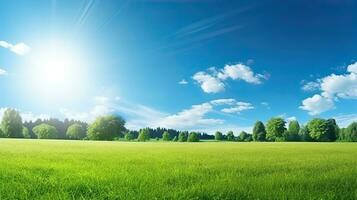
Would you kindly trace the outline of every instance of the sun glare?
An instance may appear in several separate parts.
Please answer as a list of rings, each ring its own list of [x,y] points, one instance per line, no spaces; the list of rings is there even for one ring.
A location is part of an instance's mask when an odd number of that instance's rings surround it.
[[[85,72],[84,68],[85,64],[84,60],[81,55],[81,51],[74,44],[61,41],[53,41],[34,49],[31,59],[31,72],[32,76],[31,81],[34,87],[33,88],[37,93],[40,96],[44,98],[53,100],[59,97],[63,98],[77,94],[83,89],[84,84]]]

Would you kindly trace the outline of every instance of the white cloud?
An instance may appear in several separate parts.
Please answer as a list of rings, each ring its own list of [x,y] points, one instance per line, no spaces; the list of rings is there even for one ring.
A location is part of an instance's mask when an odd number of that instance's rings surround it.
[[[187,85],[189,83],[184,79],[182,79],[182,80],[178,82],[178,84],[183,85]]]
[[[351,64],[347,67],[347,71],[352,73],[356,73],[357,75],[357,62],[356,62],[352,64]]]
[[[317,80],[316,83],[319,85],[315,87],[317,87],[321,90],[321,94],[316,94],[312,97],[303,100],[303,105],[299,108],[309,111],[309,114],[314,115],[330,110],[334,108],[334,101],[338,101],[340,99],[357,99],[357,62],[352,64],[347,67],[347,72],[350,73],[340,75],[332,74]],[[312,104],[315,102],[315,105]]]
[[[292,121],[296,121],[298,119],[294,116],[290,116],[292,117],[287,117],[286,120],[288,123]]]
[[[302,106],[298,107],[301,109],[308,111],[310,115],[317,115],[323,112],[330,110],[334,108],[334,102],[332,99],[321,96],[322,95],[315,94],[314,96],[306,99],[302,101]]]
[[[301,89],[305,91],[315,91],[319,89],[320,88],[320,84],[317,82],[316,82],[310,81],[312,82],[307,82],[307,83],[303,85]]]
[[[248,110],[254,109],[254,107],[251,103],[241,102],[237,102],[235,106],[228,108],[224,108],[220,111],[227,113],[238,113],[238,114],[243,111]]]
[[[168,116],[164,118],[160,121],[159,126],[169,128],[183,129],[187,128],[200,127],[210,125],[210,126],[224,123],[224,121],[220,119],[207,118],[203,117],[208,113],[212,111],[213,109],[212,105],[208,103],[202,103],[204,104],[197,105],[193,105],[190,109],[184,110],[176,114]]]
[[[8,74],[7,71],[4,70],[0,68],[0,76],[3,75],[7,75]]]
[[[216,93],[224,91],[226,86],[225,81],[229,79],[236,80],[242,80],[248,83],[255,84],[261,84],[264,79],[268,79],[268,75],[256,74],[254,73],[249,66],[240,63],[233,65],[227,65],[222,69],[218,70],[213,67],[208,68],[209,73],[205,72],[197,72],[192,78],[200,85],[204,92],[209,93]]]
[[[30,51],[30,47],[24,43],[21,43],[23,42],[14,45],[5,41],[0,41],[0,46],[4,48],[8,49],[13,52],[19,55],[24,55],[28,53]]]
[[[261,84],[263,79],[264,75],[260,74],[254,74],[254,73],[249,66],[245,65],[240,63],[241,64],[231,65],[227,65],[222,69],[220,71],[217,76],[219,78],[223,80],[225,80],[228,78],[230,78],[234,80],[242,80],[247,82],[248,83],[257,84]]]
[[[218,78],[204,72],[197,72],[193,77],[193,79],[197,81],[200,85],[203,91],[207,93],[216,93],[221,92],[225,90],[225,86],[223,82]]]
[[[353,73],[342,75],[337,75],[333,74],[329,76],[325,77],[321,79],[321,85],[322,95],[330,98],[337,97],[347,99],[353,99],[357,98],[357,74]]]
[[[212,99],[211,104],[216,105],[232,105],[237,102],[236,101],[236,100],[231,98],[229,99],[221,99],[213,100]]]

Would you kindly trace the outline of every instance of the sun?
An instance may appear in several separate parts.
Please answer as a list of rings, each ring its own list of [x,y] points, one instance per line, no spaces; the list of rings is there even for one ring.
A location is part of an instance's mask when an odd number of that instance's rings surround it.
[[[31,54],[30,69],[32,70],[28,73],[30,76],[31,90],[38,96],[40,96],[48,101],[64,100],[65,98],[72,97],[81,92],[85,86],[86,70],[86,62],[82,55],[83,53],[75,43],[62,40],[51,40],[53,41],[42,43],[35,48],[34,48]]]

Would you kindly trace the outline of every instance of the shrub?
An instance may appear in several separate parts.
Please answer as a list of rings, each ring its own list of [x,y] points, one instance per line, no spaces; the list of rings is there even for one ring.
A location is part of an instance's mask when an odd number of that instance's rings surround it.
[[[57,138],[58,133],[57,129],[53,126],[44,123],[39,125],[38,125],[33,128],[33,131],[36,135],[38,139],[53,139]]]

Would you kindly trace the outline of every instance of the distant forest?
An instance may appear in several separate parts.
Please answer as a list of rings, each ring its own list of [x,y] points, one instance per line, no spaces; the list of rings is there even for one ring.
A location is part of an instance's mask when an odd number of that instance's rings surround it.
[[[38,119],[35,121],[27,121],[23,122],[20,114],[17,110],[9,108],[5,112],[1,120],[0,133],[0,137],[13,138],[62,139],[91,140],[114,140],[141,141],[156,140],[186,142],[197,142],[201,140],[232,141],[246,142],[255,141],[263,142],[267,141],[271,142],[276,141],[297,141],[320,142],[332,142],[336,141],[357,142],[357,122],[353,122],[346,128],[340,128],[334,119],[323,119],[317,118],[311,119],[305,126],[301,125],[295,120],[288,123],[282,118],[276,117],[270,119],[265,124],[258,120],[254,125],[251,133],[242,131],[238,134],[231,131],[224,133],[217,131],[213,136],[206,133],[196,132],[180,131],[173,129],[159,128],[143,128],[139,130],[128,130],[125,126],[125,120],[119,116],[111,115],[98,117],[94,122],[90,124],[78,120],[66,119],[62,121],[56,118],[46,119]]]

